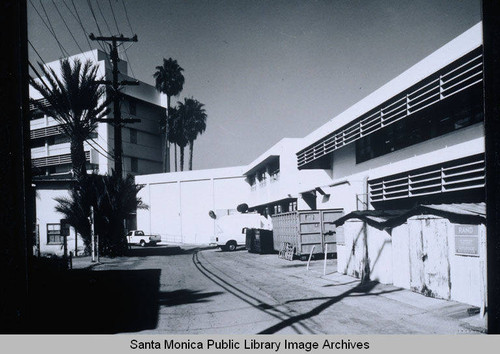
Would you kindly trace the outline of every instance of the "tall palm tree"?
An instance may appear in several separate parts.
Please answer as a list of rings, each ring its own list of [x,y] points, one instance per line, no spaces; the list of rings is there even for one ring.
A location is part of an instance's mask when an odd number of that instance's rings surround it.
[[[168,166],[167,167],[168,158],[167,151],[168,153],[167,144],[170,143],[174,143],[175,165],[175,171],[177,171],[177,150],[175,147],[175,142],[168,140],[168,129],[170,128],[168,125],[169,121],[168,117],[170,112],[170,101],[172,96],[177,96],[182,91],[184,82],[184,77],[182,74],[183,68],[178,65],[177,61],[171,58],[167,59],[163,58],[163,66],[157,66],[156,71],[153,75],[156,81],[155,87],[159,91],[163,93],[167,96],[167,116],[165,120],[165,136],[163,153],[164,171],[166,173]]]
[[[189,143],[190,152],[189,163],[189,170],[192,170],[193,151],[194,143],[197,137],[203,133],[206,129],[206,123],[207,115],[203,106],[205,105],[192,98],[185,99],[184,105],[187,107],[187,115],[185,118],[185,127],[186,137]]]
[[[98,67],[87,61],[83,64],[77,58],[71,64],[67,58],[60,61],[61,71],[58,75],[54,70],[38,63],[43,74],[42,81],[30,77],[30,83],[42,96],[47,101],[48,105],[41,101],[31,99],[31,103],[38,109],[54,119],[61,124],[60,128],[70,139],[70,147],[73,175],[79,183],[87,176],[84,142],[97,127],[97,120],[104,115],[111,98],[103,100],[105,93],[104,88],[99,86],[96,79]]]
[[[186,112],[185,107],[181,102],[177,102],[178,106],[170,109],[170,114],[168,118],[169,130],[168,134],[169,140],[179,146],[180,154],[180,171],[183,171],[184,167],[184,150],[189,142],[187,138],[186,127],[185,121],[187,116]]]

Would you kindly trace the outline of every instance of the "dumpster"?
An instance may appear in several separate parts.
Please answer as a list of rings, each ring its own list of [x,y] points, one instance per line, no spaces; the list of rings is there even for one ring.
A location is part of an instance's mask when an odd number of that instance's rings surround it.
[[[246,230],[246,247],[249,252],[262,254],[269,253],[274,253],[273,236],[273,231],[262,229],[250,228]]]
[[[293,254],[303,259],[306,258],[314,247],[313,253],[324,253],[327,246],[327,253],[336,253],[337,232],[341,232],[341,229],[337,229],[334,222],[345,214],[342,209],[324,209],[326,210],[296,211],[272,215],[273,231],[273,244],[274,250],[278,251],[293,250]]]

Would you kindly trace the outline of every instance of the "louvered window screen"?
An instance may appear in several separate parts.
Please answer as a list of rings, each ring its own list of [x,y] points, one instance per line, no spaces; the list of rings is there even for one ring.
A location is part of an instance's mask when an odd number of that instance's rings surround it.
[[[423,196],[433,194],[461,191],[484,187],[485,183],[485,163],[483,154],[480,154],[466,158],[452,161],[439,165],[435,165],[422,169],[414,170],[401,174],[385,177],[381,179],[377,179],[369,182],[369,194],[370,202],[378,202],[406,198]]]
[[[64,164],[69,164],[72,162],[71,159],[71,154],[65,154],[61,155],[58,155],[40,158],[38,158],[32,159],[32,165],[35,167],[39,167],[54,166]],[[87,162],[91,161],[90,160],[90,151],[85,151],[85,157]]]
[[[303,168],[312,162],[342,147],[426,108],[481,83],[483,79],[482,56],[482,47],[481,46],[453,63],[382,104],[353,122],[337,130],[297,153],[298,169]]]

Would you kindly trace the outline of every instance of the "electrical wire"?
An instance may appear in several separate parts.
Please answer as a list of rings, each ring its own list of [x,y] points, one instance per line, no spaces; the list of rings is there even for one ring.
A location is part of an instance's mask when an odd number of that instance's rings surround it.
[[[45,26],[48,30],[51,35],[55,38],[58,45],[60,49],[62,54],[64,55],[64,49],[62,46],[62,45],[57,38],[57,36],[51,30],[48,24],[47,24],[42,16],[31,0],[29,0],[29,1],[31,5],[42,21]]]
[[[97,58],[94,52],[94,49],[90,43],[88,36],[88,34],[84,27],[79,15],[78,11],[73,0],[71,0],[75,11],[75,13],[71,10],[69,6],[67,5],[65,0],[63,0],[63,3],[70,13],[75,19],[80,26],[84,34],[84,36],[86,40],[90,50],[94,56],[95,62],[97,62]]]
[[[118,24],[113,7],[111,3],[111,0],[108,0],[108,1],[111,11],[114,21],[118,34],[120,34],[120,32]]]
[[[131,25],[129,18],[128,13],[124,0],[122,0],[122,2],[126,18],[128,24],[130,28],[132,35],[134,32]]]
[[[94,12],[92,5],[90,0],[87,0],[87,3],[91,12],[92,15],[97,27],[98,31],[100,35],[101,36],[102,36],[102,32],[99,25]]]
[[[42,0],[39,0],[40,5],[47,18],[47,20],[52,30],[53,35],[57,42],[62,48],[66,54],[65,55],[65,56],[69,56],[69,52],[64,48],[58,39],[56,35],[55,30],[53,26],[46,10],[42,2]],[[63,54],[64,56],[64,53]]]
[[[61,18],[65,26],[72,38],[76,44],[81,53],[83,53],[84,52],[82,48],[80,46],[78,42],[74,36],[72,32],[68,26],[65,20],[55,3],[54,0],[52,0],[52,2],[57,12]]]
[[[100,13],[111,36],[112,34],[112,32],[109,25],[107,19],[106,21],[106,17],[105,17],[99,4],[99,1],[96,1],[97,6]]]

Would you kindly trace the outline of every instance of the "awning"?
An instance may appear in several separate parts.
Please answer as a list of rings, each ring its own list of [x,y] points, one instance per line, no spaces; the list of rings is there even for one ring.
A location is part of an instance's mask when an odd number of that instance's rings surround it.
[[[460,204],[418,205],[411,209],[389,210],[375,210],[355,211],[350,213],[335,221],[336,226],[343,225],[347,219],[359,219],[378,229],[394,228],[406,222],[408,218],[417,215],[436,215],[447,219],[454,223],[465,224],[486,224],[486,203],[462,203]]]

